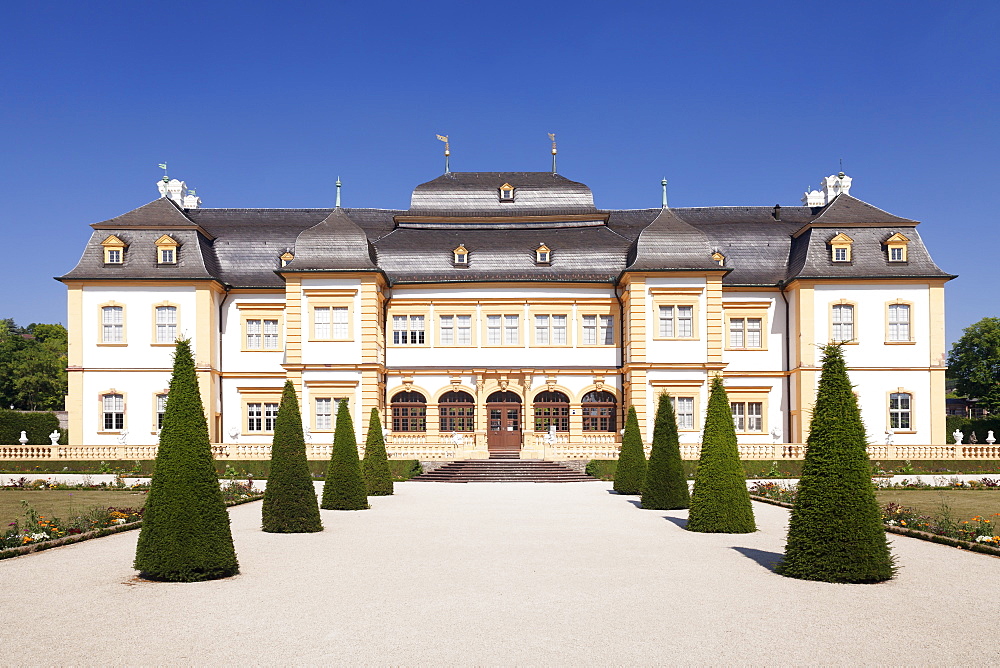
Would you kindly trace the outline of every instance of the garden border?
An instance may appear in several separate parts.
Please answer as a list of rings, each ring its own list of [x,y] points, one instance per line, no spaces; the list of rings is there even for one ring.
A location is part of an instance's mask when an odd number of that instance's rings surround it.
[[[105,527],[91,531],[46,541],[41,541],[27,545],[0,550],[0,560],[13,558],[62,546],[81,542],[139,528],[143,525],[141,519],[134,522],[110,527]],[[263,500],[263,493],[253,498],[243,499],[227,504],[227,508]]]
[[[994,547],[925,532],[894,526],[885,525],[885,530],[890,533],[918,539],[996,557],[1000,557],[1000,547]],[[793,504],[754,495],[750,495],[752,500],[789,509],[794,508]]]

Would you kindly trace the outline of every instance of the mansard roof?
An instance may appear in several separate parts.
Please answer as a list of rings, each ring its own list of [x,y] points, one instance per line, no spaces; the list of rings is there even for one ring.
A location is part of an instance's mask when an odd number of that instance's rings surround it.
[[[724,284],[736,286],[772,286],[797,278],[837,278],[950,277],[935,265],[915,228],[918,222],[897,216],[843,193],[823,207],[709,207],[602,210],[595,208],[589,187],[549,172],[449,173],[414,188],[410,210],[368,209],[181,209],[166,197],[96,225],[78,266],[61,279],[212,279],[239,288],[282,288],[282,271],[381,271],[390,283],[439,282],[554,281],[615,282],[624,271],[725,271]],[[156,264],[155,240],[166,232],[181,244],[177,265]],[[840,231],[854,239],[851,263],[833,263],[826,241]],[[113,233],[128,244],[122,265],[105,265],[101,242]],[[883,242],[898,231],[909,237],[907,261],[890,263]],[[462,244],[469,250],[468,265],[454,266],[452,250]],[[550,264],[536,264],[534,250],[543,243],[552,250]],[[515,188],[515,202],[500,202],[499,188],[507,182]],[[283,269],[279,257],[290,250],[295,258]],[[711,258],[716,251],[726,257],[722,268]]]

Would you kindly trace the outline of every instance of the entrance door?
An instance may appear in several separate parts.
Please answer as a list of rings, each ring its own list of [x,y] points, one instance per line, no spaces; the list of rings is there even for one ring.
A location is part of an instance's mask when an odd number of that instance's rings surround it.
[[[489,451],[519,451],[521,447],[521,407],[520,398],[513,392],[506,391],[492,393],[487,400],[488,426],[488,436],[487,443]]]

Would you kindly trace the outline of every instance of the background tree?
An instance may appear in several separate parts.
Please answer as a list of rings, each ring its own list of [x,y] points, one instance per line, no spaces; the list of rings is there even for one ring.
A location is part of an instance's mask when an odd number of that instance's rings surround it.
[[[139,536],[134,566],[145,578],[188,582],[228,577],[239,572],[230,526],[230,521],[214,466],[207,424],[195,373],[195,364],[188,340],[179,340],[176,345],[173,370],[151,485],[144,510],[143,525]]]
[[[33,323],[26,328],[18,327],[12,319],[0,320],[0,406],[29,411],[46,410],[63,410],[67,388],[67,333],[63,325],[39,324]]]
[[[967,397],[978,399],[978,404],[992,413],[1000,412],[1000,317],[986,317],[962,331],[963,335],[953,346],[948,357],[949,375],[956,379],[956,393]]]
[[[356,437],[346,400],[341,400],[338,407],[334,443],[331,459],[327,469],[326,478],[323,489],[321,508],[337,510],[357,510],[369,508],[364,480],[358,455]]]
[[[660,393],[654,428],[652,447],[642,493],[642,508],[663,510],[688,508],[690,504],[688,485],[681,458],[676,420],[671,399],[667,393]]]
[[[823,364],[796,501],[791,514],[784,558],[775,570],[780,574],[801,579],[841,583],[872,583],[887,580],[893,576],[894,568],[871,478],[871,467],[866,448],[867,440],[858,405],[849,380],[840,345],[824,346]]]
[[[712,382],[702,441],[701,454],[696,473],[694,487],[691,499],[687,529],[691,531],[722,533],[748,533],[756,531],[756,524],[740,458],[730,404],[720,376],[716,375]]]
[[[389,467],[387,454],[378,410],[374,407],[371,412],[370,423],[366,443],[365,456],[363,462],[364,479],[368,496],[392,495],[394,491],[392,477]]]
[[[616,471],[613,489],[620,494],[641,494],[646,474],[646,462],[643,443],[635,408],[630,406],[628,414]]]
[[[266,532],[295,533],[317,532],[323,530],[315,488],[308,464],[300,412],[294,388],[290,381],[286,381],[276,419],[271,454],[271,464],[262,506],[262,529]]]

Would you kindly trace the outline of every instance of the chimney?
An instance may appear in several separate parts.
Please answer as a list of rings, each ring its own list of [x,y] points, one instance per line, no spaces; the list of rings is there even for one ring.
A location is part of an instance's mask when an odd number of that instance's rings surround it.
[[[781,221],[781,208],[780,204],[775,204],[773,211],[773,217],[775,221]]]

